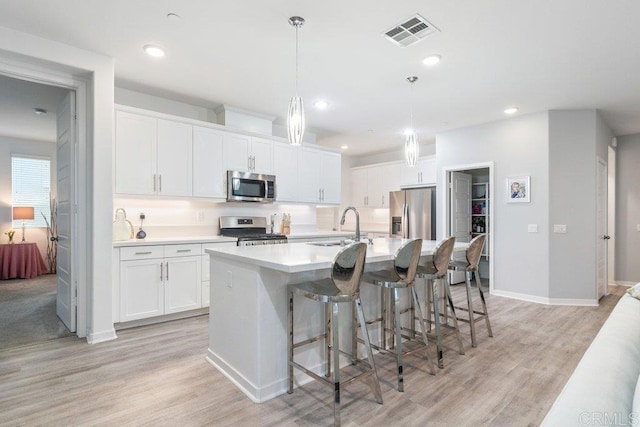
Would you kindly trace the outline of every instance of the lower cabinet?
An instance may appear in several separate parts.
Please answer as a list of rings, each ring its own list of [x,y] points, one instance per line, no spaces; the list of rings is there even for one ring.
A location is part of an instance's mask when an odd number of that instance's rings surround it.
[[[202,307],[201,275],[201,244],[195,245],[177,245],[134,247],[122,247],[120,255],[120,322],[124,322],[196,309]]]

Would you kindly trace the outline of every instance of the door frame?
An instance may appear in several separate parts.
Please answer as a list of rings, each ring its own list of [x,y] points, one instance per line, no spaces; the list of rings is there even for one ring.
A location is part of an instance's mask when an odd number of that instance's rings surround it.
[[[489,169],[489,185],[490,191],[489,210],[490,214],[489,229],[489,233],[491,237],[489,241],[489,293],[492,294],[495,287],[494,261],[495,231],[494,233],[495,214],[494,205],[496,190],[494,175],[494,162],[484,162],[468,164],[447,166],[442,168],[441,182],[445,183],[445,187],[446,191],[440,191],[440,198],[439,203],[444,206],[443,215],[441,224],[444,224],[444,234],[443,238],[450,235],[451,231],[450,219],[451,211],[450,207],[451,199],[450,194],[451,172],[458,172],[476,169]]]
[[[86,168],[79,168],[80,160],[86,165],[90,165],[87,147],[87,113],[88,109],[87,90],[88,79],[81,78],[69,72],[62,72],[58,69],[45,67],[38,65],[11,60],[0,56],[0,75],[22,80],[68,89],[76,92],[76,143],[75,148],[76,154],[73,167],[76,175],[76,185],[72,191],[75,195],[75,214],[72,218],[72,230],[74,230],[73,243],[75,250],[72,254],[75,282],[75,286],[77,290],[76,311],[76,333],[78,337],[83,338],[87,336],[89,303],[87,262],[89,258],[88,253],[91,247],[89,243],[90,233],[85,234],[84,238],[79,238],[78,230],[88,230],[89,207],[88,203],[87,182],[88,176]]]
[[[598,273],[598,261],[597,257],[598,251],[598,245],[602,244],[602,237],[597,233],[599,225],[598,216],[598,205],[601,201],[598,192],[599,185],[602,185],[605,191],[604,204],[601,208],[604,216],[604,228],[603,235],[609,235],[608,226],[608,199],[609,201],[608,188],[609,184],[608,163],[605,159],[598,155],[596,157],[596,295],[596,299],[599,305],[600,298],[600,277]],[[604,260],[604,287],[602,297],[607,296],[608,294],[609,272],[609,261],[608,257],[609,251],[609,246],[612,244],[610,240],[609,241],[605,241],[606,247],[603,254]],[[601,178],[605,181],[601,183],[598,182],[599,171],[598,170],[600,166],[604,166],[604,176]]]

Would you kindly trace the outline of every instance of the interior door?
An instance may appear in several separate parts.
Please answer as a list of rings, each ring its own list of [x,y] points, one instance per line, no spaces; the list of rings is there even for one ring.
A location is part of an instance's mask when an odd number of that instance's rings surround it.
[[[450,183],[450,234],[455,237],[457,242],[469,242],[471,239],[471,202],[472,196],[471,191],[472,185],[472,175],[460,172],[451,172]],[[450,272],[450,284],[459,283],[465,281],[465,276],[464,272]],[[454,257],[465,257],[462,253]]]
[[[609,237],[607,234],[607,188],[608,182],[607,165],[603,160],[599,158],[597,164],[597,232],[597,287],[598,299],[608,294],[607,287],[608,283],[607,262],[608,241]]]
[[[74,262],[75,214],[74,208],[76,199],[75,166],[76,153],[75,116],[75,92],[70,91],[62,102],[57,112],[57,155],[56,159],[57,179],[57,240],[57,290],[56,313],[71,332],[76,332],[77,286],[74,275]]]

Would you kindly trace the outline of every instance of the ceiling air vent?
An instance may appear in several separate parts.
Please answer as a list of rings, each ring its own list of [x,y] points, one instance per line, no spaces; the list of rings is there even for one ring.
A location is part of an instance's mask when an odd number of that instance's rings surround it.
[[[384,35],[389,41],[401,47],[408,47],[420,41],[429,35],[439,31],[437,28],[420,15],[416,14],[415,16],[407,19],[385,32]]]

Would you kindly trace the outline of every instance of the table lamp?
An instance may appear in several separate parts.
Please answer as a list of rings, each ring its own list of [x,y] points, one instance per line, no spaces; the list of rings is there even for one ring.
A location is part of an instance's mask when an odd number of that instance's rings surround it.
[[[22,242],[25,242],[25,220],[34,220],[34,207],[22,207],[13,207],[13,220],[22,220]]]

